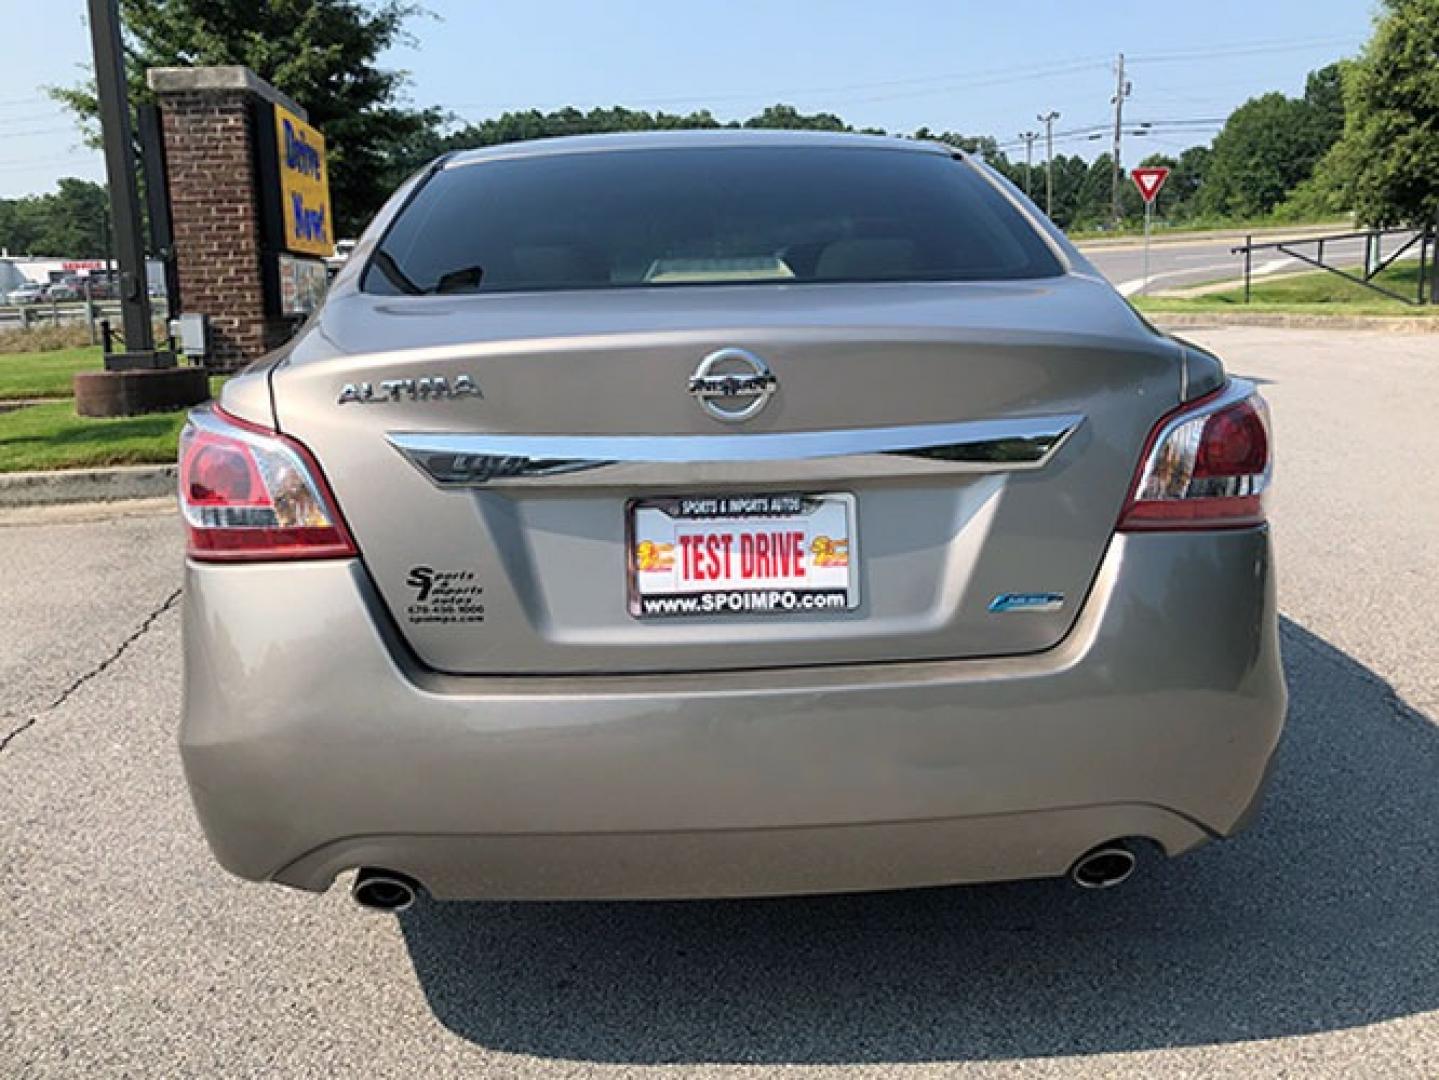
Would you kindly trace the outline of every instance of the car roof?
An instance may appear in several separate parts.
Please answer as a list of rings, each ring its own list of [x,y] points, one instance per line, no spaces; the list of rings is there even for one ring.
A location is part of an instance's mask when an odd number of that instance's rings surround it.
[[[454,152],[442,164],[446,168],[496,160],[614,151],[747,147],[843,148],[900,151],[962,156],[962,151],[942,143],[889,136],[813,131],[723,129],[634,132],[542,138]]]

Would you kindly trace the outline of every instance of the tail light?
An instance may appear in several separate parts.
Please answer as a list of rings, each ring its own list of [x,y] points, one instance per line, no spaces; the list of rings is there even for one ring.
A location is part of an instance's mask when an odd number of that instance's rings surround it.
[[[284,436],[237,420],[215,408],[193,410],[179,440],[179,499],[188,534],[187,554],[201,561],[241,561],[353,557],[357,552],[317,464],[302,445]]]
[[[1271,432],[1267,405],[1251,382],[1232,379],[1224,388],[1167,416],[1157,427],[1148,442],[1142,463],[1117,527],[1122,531],[1233,528],[1258,524],[1265,520],[1263,498],[1272,473]]]

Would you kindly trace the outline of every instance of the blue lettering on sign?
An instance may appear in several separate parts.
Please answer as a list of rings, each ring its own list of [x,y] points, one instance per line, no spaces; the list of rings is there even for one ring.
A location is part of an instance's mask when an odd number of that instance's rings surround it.
[[[304,138],[303,134],[297,132],[289,120],[283,120],[283,129],[286,167],[291,170],[308,175],[317,180],[321,177],[322,166],[319,151]]]
[[[325,227],[325,212],[323,208],[311,209],[306,206],[301,195],[293,192],[291,198],[296,238],[321,241],[326,240]]]

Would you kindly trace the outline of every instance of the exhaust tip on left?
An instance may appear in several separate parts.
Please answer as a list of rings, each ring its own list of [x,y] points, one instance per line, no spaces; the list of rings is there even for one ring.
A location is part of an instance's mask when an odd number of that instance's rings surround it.
[[[419,892],[419,884],[402,873],[374,868],[360,868],[351,885],[351,896],[358,905],[369,910],[394,913],[402,912],[412,906]]]

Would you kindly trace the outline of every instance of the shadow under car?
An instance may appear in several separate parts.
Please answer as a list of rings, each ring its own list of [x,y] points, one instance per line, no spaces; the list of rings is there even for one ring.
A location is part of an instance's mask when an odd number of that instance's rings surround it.
[[[1084,893],[1060,881],[814,898],[650,903],[421,903],[398,919],[421,986],[438,1020],[459,1036],[495,1050],[560,1058],[633,1063],[851,1063],[1013,1059],[1232,1042],[1343,1029],[1439,1008],[1439,933],[1435,933],[1434,900],[1439,888],[1439,732],[1375,674],[1287,619],[1282,631],[1291,701],[1288,727],[1266,803],[1251,831],[1173,862],[1146,863],[1130,883],[1109,893]]]

